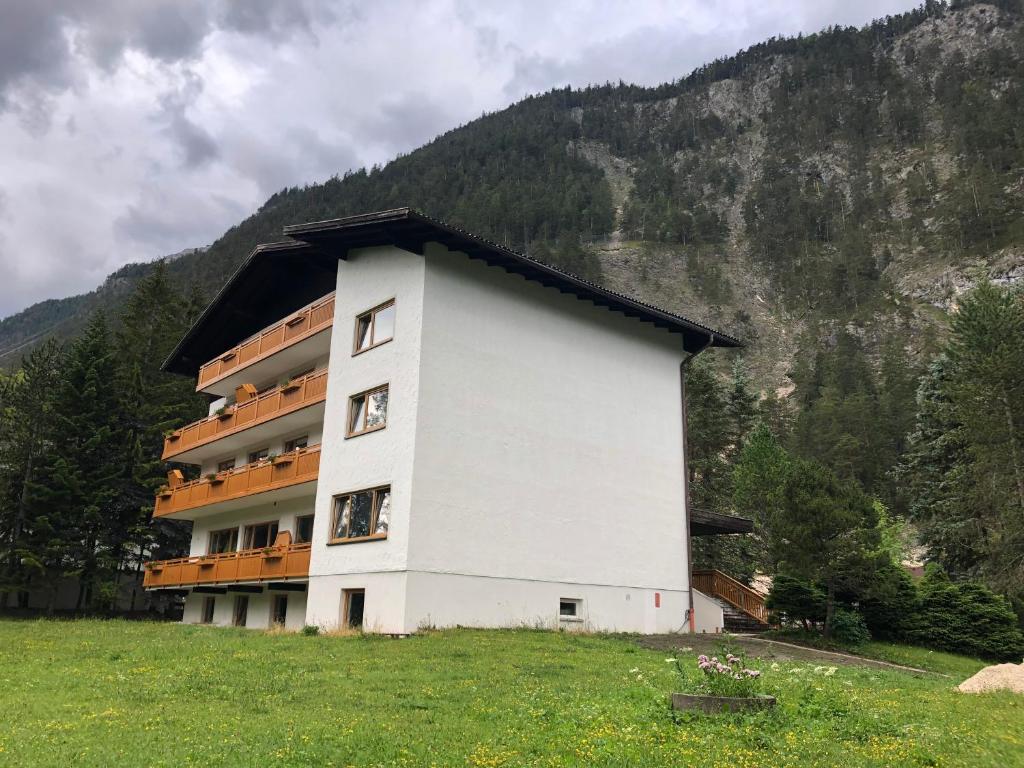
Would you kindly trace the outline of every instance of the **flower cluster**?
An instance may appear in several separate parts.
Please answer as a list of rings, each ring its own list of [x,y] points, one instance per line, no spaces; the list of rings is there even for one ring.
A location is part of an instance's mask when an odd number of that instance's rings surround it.
[[[708,675],[722,674],[730,676],[737,680],[742,680],[746,678],[757,678],[761,675],[760,671],[743,667],[743,659],[730,653],[726,655],[726,665],[719,661],[718,657],[709,657],[703,654],[698,656],[697,667]]]

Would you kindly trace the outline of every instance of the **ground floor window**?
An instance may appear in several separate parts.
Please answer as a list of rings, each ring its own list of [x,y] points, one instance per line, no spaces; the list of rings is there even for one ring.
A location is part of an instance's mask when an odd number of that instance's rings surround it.
[[[200,622],[204,624],[212,624],[214,617],[215,601],[214,597],[207,596],[203,598],[201,613]]]
[[[346,627],[354,629],[362,629],[364,619],[365,589],[347,589],[343,591],[343,622]]]
[[[249,597],[246,595],[240,595],[235,598],[233,618],[233,625],[242,627],[246,626]]]
[[[272,602],[271,619],[271,624],[283,626],[286,622],[288,598],[287,595],[275,595]]]

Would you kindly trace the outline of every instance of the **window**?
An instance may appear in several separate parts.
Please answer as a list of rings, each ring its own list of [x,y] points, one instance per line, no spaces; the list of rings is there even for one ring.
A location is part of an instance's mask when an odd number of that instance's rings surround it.
[[[235,458],[231,458],[218,462],[217,467],[217,473],[225,472],[229,472],[235,468]]]
[[[365,601],[365,590],[361,589],[347,589],[343,591],[343,618],[345,626],[355,629],[362,629],[363,625]]]
[[[295,527],[295,543],[310,543],[312,539],[314,515],[304,515],[296,518]]]
[[[210,533],[208,552],[210,554],[217,554],[233,552],[237,549],[238,528],[222,529]]]
[[[565,621],[577,621],[582,619],[582,600],[574,599],[561,598],[559,602],[559,619]]]
[[[392,300],[358,316],[356,322],[354,348],[353,354],[357,354],[389,341],[393,338],[395,319],[395,304]]]
[[[269,456],[269,447],[264,447],[253,451],[248,454],[248,463],[252,464],[265,459]]]
[[[302,435],[304,436],[294,438],[285,442],[284,447],[284,452],[287,453],[306,448],[308,445],[308,435]]]
[[[248,526],[245,528],[243,540],[243,549],[257,549],[271,546],[276,538],[278,530],[278,522],[274,521]]]
[[[375,489],[365,490],[335,497],[332,526],[332,543],[345,543],[350,541],[374,538],[386,538],[388,531],[390,516],[390,487],[383,487]]]
[[[207,596],[203,599],[200,622],[204,624],[213,624],[215,604],[215,598]]]
[[[249,599],[247,595],[241,595],[235,597],[233,616],[233,625],[242,627],[246,626],[248,605]]]
[[[271,624],[283,626],[286,622],[287,612],[287,604],[288,602],[287,595],[274,595],[273,598],[271,612]]]
[[[389,392],[388,384],[381,387],[351,396],[349,402],[347,437],[351,437],[384,428],[386,424]]]

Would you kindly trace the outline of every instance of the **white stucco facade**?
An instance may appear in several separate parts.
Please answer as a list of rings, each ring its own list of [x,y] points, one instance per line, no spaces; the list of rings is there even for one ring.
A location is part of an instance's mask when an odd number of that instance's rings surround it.
[[[266,502],[256,496],[243,509],[195,518],[191,555],[207,554],[211,532],[271,520],[295,534],[297,517],[315,513],[306,592],[289,592],[287,627],[313,624],[329,630],[345,625],[346,591],[359,591],[364,630],[405,635],[430,626],[545,627],[556,629],[656,633],[687,631],[689,601],[680,366],[685,356],[679,336],[430,243],[421,255],[392,245],[352,250],[338,264],[329,357],[310,363],[329,372],[322,424],[308,430],[310,445],[320,444],[319,475],[301,496]],[[348,542],[331,541],[336,496],[385,485],[390,488],[390,519],[386,537]],[[345,435],[350,396],[387,384],[387,419],[385,428],[352,437]],[[395,306],[393,339],[354,355],[353,344],[356,316],[392,300]],[[268,626],[272,589],[249,595],[247,626]],[[213,624],[232,624],[234,593],[216,594]],[[184,621],[199,622],[206,593],[194,592],[187,597]],[[699,621],[706,632],[722,619],[710,608]],[[291,435],[283,433],[269,443],[275,453]],[[256,447],[247,445],[232,454],[239,463]],[[206,458],[201,471],[212,472],[220,459]]]

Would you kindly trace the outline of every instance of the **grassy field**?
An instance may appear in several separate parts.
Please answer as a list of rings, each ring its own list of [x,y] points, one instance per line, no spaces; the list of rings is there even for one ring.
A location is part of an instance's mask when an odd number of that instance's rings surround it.
[[[162,624],[89,621],[0,621],[0,765],[23,766],[671,766],[1024,766],[1024,698],[1005,693],[968,696],[953,691],[954,684],[982,664],[954,657],[933,659],[933,668],[958,675],[955,679],[844,666],[833,668],[802,662],[763,662],[765,690],[781,698],[777,710],[756,715],[674,718],[667,705],[668,693],[684,688],[666,652],[642,649],[629,639],[521,631],[445,631],[399,640],[370,637],[308,636]],[[692,651],[681,656],[693,670]]]

